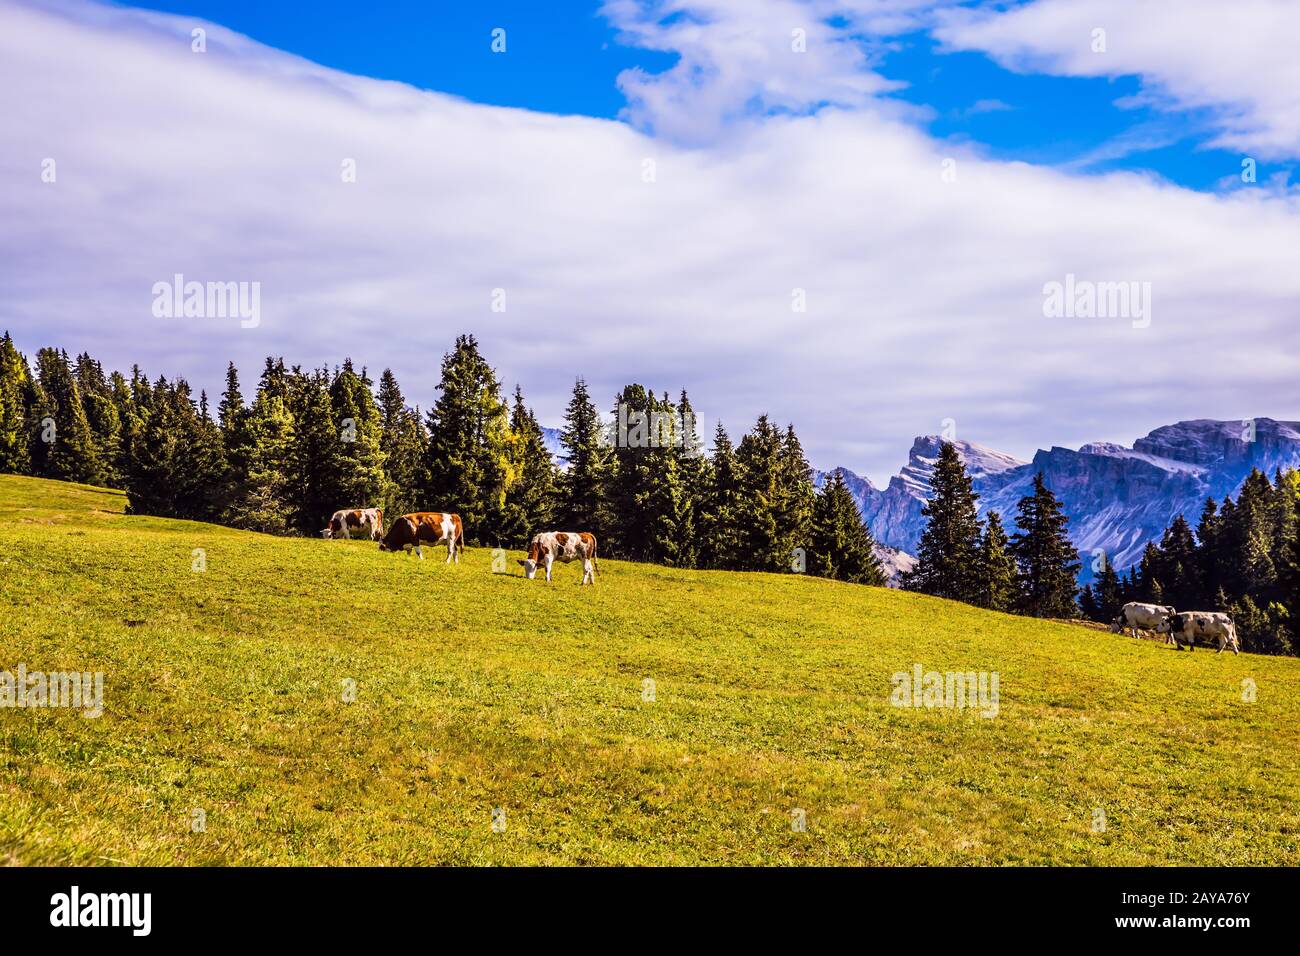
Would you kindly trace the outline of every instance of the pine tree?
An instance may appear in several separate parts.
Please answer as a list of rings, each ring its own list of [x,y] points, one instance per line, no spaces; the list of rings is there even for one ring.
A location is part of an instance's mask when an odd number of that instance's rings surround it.
[[[291,476],[293,469],[294,439],[294,421],[283,397],[266,390],[260,390],[251,408],[247,423],[249,442],[248,469],[240,479],[227,514],[227,523],[237,527],[273,534],[286,534],[291,530],[297,509],[292,499],[293,490]]]
[[[45,477],[91,484],[102,483],[103,468],[96,452],[94,440],[76,382],[66,353],[49,348],[38,351],[37,371],[45,402],[41,424],[41,442],[47,446],[40,459],[40,474]]]
[[[18,351],[7,331],[0,340],[0,472],[28,475],[31,471],[31,452],[30,403],[32,399],[32,384],[30,372],[25,358]]]
[[[720,421],[716,428],[705,491],[701,494],[699,563],[701,567],[732,570],[741,567],[743,553],[739,523],[742,510],[741,501],[742,492],[739,466],[732,443]]]
[[[1123,585],[1112,563],[1107,559],[1099,571],[1094,591],[1096,598],[1098,616],[1094,620],[1109,623],[1115,619],[1126,600],[1123,594]]]
[[[566,453],[567,467],[558,482],[558,501],[555,520],[560,527],[574,531],[590,531],[600,536],[604,534],[609,521],[608,490],[612,467],[609,439],[583,379],[579,378],[575,383],[571,399],[566,410],[561,440]]]
[[[473,335],[458,336],[453,351],[444,355],[438,398],[428,415],[429,438],[424,459],[423,479],[425,499],[432,510],[459,512],[467,540],[494,544],[499,542],[505,495],[508,490],[508,410],[501,397],[499,379],[480,353]]]
[[[386,514],[393,519],[400,515],[421,510],[419,484],[423,458],[427,436],[419,411],[408,407],[395,377],[388,368],[381,375],[379,390],[379,407],[381,418],[381,443],[385,453],[385,466],[390,498],[384,504]]]
[[[294,424],[290,458],[283,471],[290,490],[288,499],[294,505],[291,526],[304,534],[319,534],[334,511],[343,508],[370,507],[368,499],[354,500],[355,489],[347,484],[348,465],[345,461],[346,437],[356,437],[355,419],[350,432],[344,432],[343,419],[347,415],[336,415],[327,386],[327,372],[319,369],[307,375],[296,368],[288,380],[288,398],[285,406]],[[261,393],[275,398],[275,391],[263,388]]]
[[[840,473],[836,471],[828,477],[814,502],[806,570],[813,575],[854,583],[884,586],[884,575],[874,549],[875,544]]]
[[[340,504],[334,507],[381,507],[390,495],[382,435],[382,417],[368,383],[352,370],[348,360],[330,385],[329,397],[336,442],[333,454],[335,469],[333,493]],[[333,508],[321,515],[326,518]]]
[[[532,410],[525,405],[521,388],[516,384],[510,418],[512,482],[506,498],[502,537],[504,543],[518,547],[526,543],[533,534],[552,527],[556,503],[556,473],[554,463],[545,444],[542,430]]]
[[[1167,529],[1160,543],[1159,551],[1161,571],[1159,575],[1166,601],[1178,608],[1194,606],[1196,598],[1203,592],[1196,541],[1190,527],[1184,517],[1180,513]]]
[[[121,486],[122,476],[118,474],[116,466],[120,458],[122,435],[122,426],[108,380],[105,376],[101,364],[84,352],[78,356],[74,368],[74,375],[92,438],[95,456],[101,466],[100,483],[110,487]]]
[[[1078,612],[1075,603],[1076,581],[1080,566],[1077,560],[1077,552],[1068,538],[1068,521],[1057,498],[1046,485],[1040,471],[1035,475],[1032,493],[1021,499],[1018,506],[1017,523],[1020,530],[1010,540],[1010,550],[1018,565],[1019,612],[1032,616],[1064,618],[1072,617]]]
[[[737,568],[741,570],[785,572],[799,567],[798,554],[794,549],[806,543],[803,534],[781,526],[787,467],[784,461],[785,449],[782,434],[765,415],[761,415],[752,431],[742,437],[736,453],[740,487],[736,525],[739,542]]]
[[[927,521],[918,547],[917,564],[902,576],[905,589],[976,604],[981,596],[976,573],[980,540],[980,528],[976,510],[977,497],[973,490],[972,483],[954,446],[943,441],[930,478],[931,496],[921,512]]]
[[[977,572],[978,595],[976,603],[991,610],[1007,612],[1013,610],[1017,603],[1016,578],[1016,563],[1009,550],[1009,541],[997,511],[989,511],[985,519],[985,527],[980,539]]]
[[[626,386],[616,399],[613,413],[618,426],[613,452],[613,467],[607,484],[610,509],[610,553],[624,558],[680,566],[685,562],[683,528],[687,509],[677,450],[679,423],[676,410],[665,393],[661,399],[637,383]]]

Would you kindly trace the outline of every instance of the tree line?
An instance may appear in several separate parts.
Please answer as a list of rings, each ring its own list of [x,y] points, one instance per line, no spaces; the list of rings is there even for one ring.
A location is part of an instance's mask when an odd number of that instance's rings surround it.
[[[458,511],[471,544],[520,548],[535,532],[552,528],[593,531],[607,556],[692,568],[806,573],[856,583],[884,583],[872,539],[841,476],[833,474],[818,491],[794,427],[780,428],[763,415],[735,446],[720,422],[707,457],[695,429],[695,415],[684,389],[675,400],[635,383],[616,394],[609,417],[602,416],[582,379],[576,380],[560,434],[567,467],[556,467],[536,418],[517,385],[509,399],[473,336],[461,335],[443,358],[436,399],[428,412],[409,406],[392,371],[385,368],[377,383],[348,359],[335,369],[305,369],[268,356],[249,399],[232,362],[215,409],[182,378],[149,380],[137,365],[128,374],[106,371],[92,356],[43,347],[30,364],[6,333],[0,341],[0,471],[125,489],[130,512],[206,521],[272,534],[317,534],[337,508],[379,506],[391,517],[418,510]]]

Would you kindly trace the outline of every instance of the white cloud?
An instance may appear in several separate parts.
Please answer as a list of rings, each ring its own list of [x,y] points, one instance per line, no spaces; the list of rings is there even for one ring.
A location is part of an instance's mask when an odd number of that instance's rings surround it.
[[[955,8],[938,12],[936,35],[953,49],[985,51],[1006,67],[1021,71],[1085,77],[1141,76],[1148,100],[1166,108],[1208,111],[1218,132],[1210,144],[1254,153],[1261,158],[1288,158],[1300,155],[1300,59],[1295,52],[1295,38],[1300,35],[1300,5],[1290,0],[1180,0],[1175,4],[1153,0],[1037,0],[1007,9]],[[1093,30],[1104,30],[1105,52],[1094,52]]]
[[[1186,417],[1300,416],[1295,389],[1300,332],[1293,320],[1300,279],[1291,261],[1300,239],[1296,198],[1262,190],[1211,197],[1131,174],[1089,178],[956,152],[868,105],[750,123],[745,136],[685,148],[610,121],[505,110],[327,70],[210,27],[207,54],[190,53],[190,19],[71,4],[65,14],[12,3],[0,7],[0,114],[6,118],[0,155],[0,320],[27,349],[49,342],[217,389],[228,357],[252,380],[267,353],[310,366],[348,356],[375,369],[391,364],[412,400],[429,405],[441,356],[459,331],[474,331],[508,386],[519,380],[545,422],[557,422],[575,375],[584,374],[603,402],[629,380],[673,390],[686,385],[700,414],[743,431],[760,411],[795,423],[815,464],[844,464],[882,478],[900,464],[912,437],[954,417],[960,435],[1026,457],[1038,444],[1130,439],[1155,425]],[[156,320],[150,313],[152,284],[180,272],[195,280],[261,281],[261,327],[249,331],[218,320]],[[1083,279],[1152,281],[1156,313],[1148,330],[1121,320],[1045,320],[1041,287],[1070,271]],[[507,289],[507,313],[490,312],[492,289]],[[792,289],[806,289],[808,313],[791,312]],[[44,157],[57,159],[57,183],[40,180]],[[358,182],[341,182],[343,159],[356,158]],[[956,182],[941,181],[942,160],[956,158]],[[655,160],[657,182],[643,182],[643,160]]]

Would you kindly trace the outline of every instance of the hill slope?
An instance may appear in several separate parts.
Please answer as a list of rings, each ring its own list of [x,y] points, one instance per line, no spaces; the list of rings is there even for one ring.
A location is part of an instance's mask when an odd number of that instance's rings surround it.
[[[13,863],[1021,863],[1299,863],[1300,661],[1182,652],[1085,628],[992,614],[923,596],[787,576],[691,572],[603,561],[597,588],[579,588],[577,566],[559,567],[553,585],[511,574],[492,574],[490,551],[470,550],[459,567],[379,553],[372,543],[277,539],[189,522],[125,516],[119,493],[0,475],[0,669],[104,671],[104,716],[91,720],[72,710],[0,710],[0,859]],[[999,715],[890,706],[891,673],[924,669],[998,672]],[[807,832],[792,831],[792,809],[806,810]],[[1255,681],[1258,702],[1242,701],[1242,680]],[[194,548],[206,551],[207,571],[191,571]],[[491,828],[495,807],[505,808],[505,832]],[[341,700],[346,679],[356,681],[356,702]],[[1097,807],[1105,812],[1105,832],[1091,831]],[[191,829],[194,809],[206,814],[203,832]],[[655,700],[643,700],[643,680],[655,681]]]

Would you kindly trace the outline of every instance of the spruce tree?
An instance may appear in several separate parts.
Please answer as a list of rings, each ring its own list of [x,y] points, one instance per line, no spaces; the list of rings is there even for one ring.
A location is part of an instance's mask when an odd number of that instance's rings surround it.
[[[555,521],[562,528],[572,531],[590,531],[600,536],[604,534],[609,518],[608,493],[611,474],[611,442],[583,379],[579,378],[575,383],[571,399],[566,409],[561,439],[566,455],[567,467],[558,480],[558,500]]]
[[[395,377],[388,368],[381,375],[378,401],[381,418],[381,443],[385,453],[385,467],[390,498],[385,503],[386,523],[401,515],[421,510],[419,485],[425,444],[427,436],[419,411],[408,407]]]
[[[103,468],[97,454],[94,440],[77,385],[66,353],[50,348],[38,351],[37,362],[38,378],[45,398],[42,419],[39,423],[41,442],[48,446],[42,456],[40,474],[45,477],[94,484],[102,482]]]
[[[329,397],[336,442],[333,452],[335,471],[332,492],[340,503],[334,507],[381,507],[390,494],[382,435],[382,415],[367,381],[352,370],[348,360],[330,385]]]
[[[25,357],[19,353],[7,331],[0,340],[0,473],[29,474],[31,470],[31,432],[29,424],[32,385],[30,372]]]
[[[516,384],[510,418],[512,480],[506,498],[502,535],[502,543],[517,547],[523,546],[533,534],[552,527],[556,506],[556,472],[553,460],[545,444],[542,429],[533,412],[524,402],[521,388]]]
[[[806,569],[813,575],[849,582],[877,586],[884,586],[884,575],[874,549],[875,543],[860,514],[839,470],[827,478],[814,502]]]
[[[1035,475],[1032,493],[1022,498],[1018,505],[1017,522],[1019,529],[1011,538],[1010,551],[1016,560],[1018,569],[1018,608],[1021,613],[1037,617],[1069,618],[1077,613],[1075,602],[1077,576],[1080,568],[1076,551],[1068,537],[1068,521],[1057,498],[1046,485],[1040,471]]]
[[[308,374],[295,369],[288,379],[288,396],[285,407],[293,422],[291,453],[283,472],[290,488],[289,499],[293,503],[292,528],[306,534],[319,534],[334,511],[343,508],[362,508],[371,506],[368,500],[354,500],[355,488],[346,482],[349,469],[345,456],[348,445],[344,438],[357,436],[355,421],[351,433],[345,433],[342,421],[347,415],[336,415],[328,387],[328,372],[316,370]],[[263,389],[262,394],[275,398],[275,391]]]
[[[781,526],[787,469],[784,460],[785,450],[782,433],[762,414],[751,431],[742,437],[736,455],[740,485],[736,526],[738,534],[737,568],[741,570],[785,572],[797,566],[794,548],[805,542],[792,540],[791,530]]]
[[[979,554],[977,563],[978,605],[992,610],[1008,612],[1015,608],[1017,601],[1015,561],[1009,550],[1009,542],[999,515],[995,510],[986,514],[984,530],[980,539]]]
[[[740,529],[742,490],[738,464],[733,444],[720,421],[716,427],[710,464],[699,510],[700,533],[699,562],[701,567],[731,570],[741,567],[743,553]]]
[[[249,441],[247,470],[240,478],[227,513],[227,523],[236,527],[273,534],[286,534],[291,530],[298,509],[292,499],[293,493],[294,421],[284,398],[267,390],[259,390],[247,419]]]
[[[1122,592],[1122,583],[1111,561],[1106,560],[1098,574],[1094,591],[1097,605],[1097,620],[1110,623],[1118,616],[1120,609],[1126,601]]]
[[[508,442],[508,409],[502,399],[497,375],[481,354],[473,335],[459,335],[453,350],[444,356],[438,399],[428,414],[429,440],[426,447],[423,472],[423,488],[428,509],[455,512],[461,515],[467,540],[495,544],[500,540],[501,524],[509,477]]]
[[[977,575],[980,532],[976,509],[977,497],[973,490],[972,482],[954,446],[943,441],[930,478],[931,496],[921,512],[927,521],[918,547],[917,564],[902,576],[905,589],[977,604],[981,590]]]

